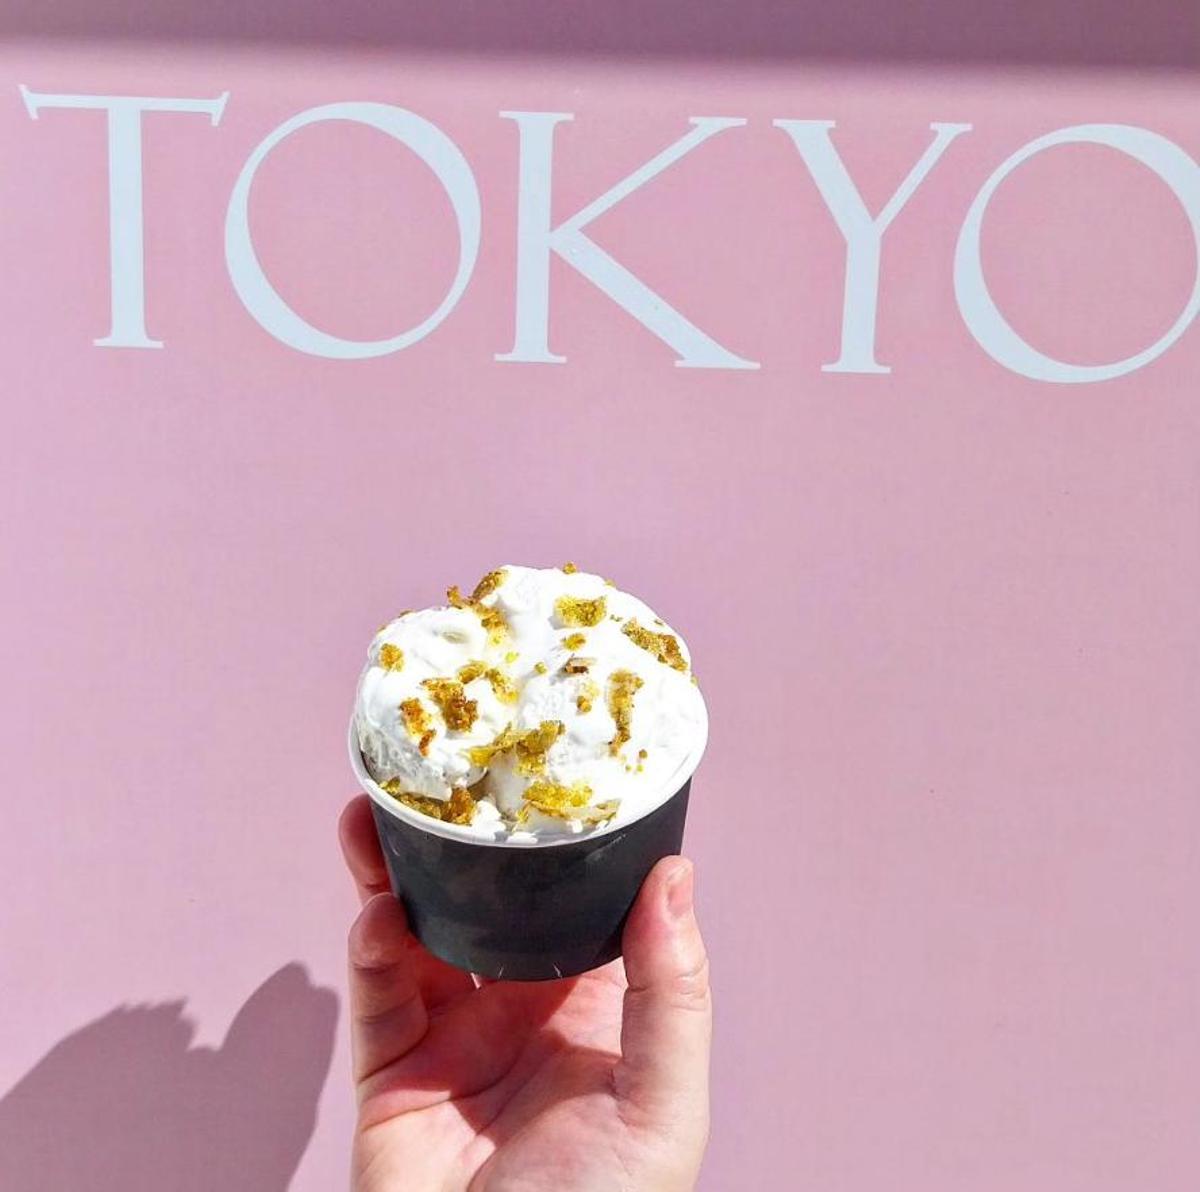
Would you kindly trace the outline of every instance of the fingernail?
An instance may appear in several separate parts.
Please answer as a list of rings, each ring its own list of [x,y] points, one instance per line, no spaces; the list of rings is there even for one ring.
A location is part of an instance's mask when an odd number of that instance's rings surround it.
[[[678,920],[684,918],[692,912],[694,889],[694,876],[692,863],[685,860],[676,866],[668,878],[667,889],[667,902],[669,913]]]

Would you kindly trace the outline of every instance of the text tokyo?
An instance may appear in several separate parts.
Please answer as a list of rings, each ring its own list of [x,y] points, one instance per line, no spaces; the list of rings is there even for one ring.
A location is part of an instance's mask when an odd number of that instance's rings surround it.
[[[305,354],[338,359],[376,357],[400,351],[430,335],[458,304],[472,277],[480,242],[482,215],[479,191],[470,165],[455,143],[433,123],[403,108],[371,101],[321,105],[298,113],[271,131],[248,156],[232,189],[225,221],[225,258],[232,285],[249,314],[277,340]],[[1063,383],[1097,382],[1128,374],[1156,359],[1179,339],[1200,310],[1200,167],[1179,145],[1145,128],[1115,124],[1086,124],[1063,128],[1031,140],[998,165],[969,205],[958,236],[953,263],[954,291],[962,319],[982,349],[1005,368],[1033,380]],[[1066,144],[1104,145],[1149,168],[1178,199],[1190,223],[1197,256],[1197,276],[1185,306],[1166,333],[1142,350],[1121,360],[1085,365],[1063,362],[1036,350],[1011,327],[990,294],[981,262],[981,234],[990,200],[1006,177],[1039,152]],[[426,164],[444,189],[458,228],[458,257],[455,275],[441,302],[422,322],[385,339],[358,342],[331,334],[302,319],[281,297],[262,268],[254,248],[248,218],[250,192],[259,167],[279,143],[302,128],[325,121],[348,121],[370,126],[397,140]],[[515,286],[515,330],[512,348],[494,358],[505,363],[560,364],[567,358],[550,350],[551,260],[557,255],[671,349],[678,367],[743,370],[760,368],[693,323],[586,234],[587,225],[706,142],[748,122],[734,117],[691,117],[691,130],[557,226],[551,221],[551,185],[555,128],[574,117],[564,112],[502,111],[499,116],[518,125],[518,241]],[[822,370],[839,373],[886,374],[891,370],[876,358],[875,337],[881,254],[887,230],[952,143],[971,129],[968,123],[931,123],[932,139],[880,212],[871,215],[832,141],[833,120],[776,119],[772,125],[788,138],[811,174],[846,246],[840,355]],[[111,328],[95,342],[99,347],[162,348],[146,331],[142,195],[142,113],[200,113],[219,125],[229,93],[210,99],[37,93],[21,85],[21,95],[31,119],[48,109],[93,109],[107,113],[110,236]]]

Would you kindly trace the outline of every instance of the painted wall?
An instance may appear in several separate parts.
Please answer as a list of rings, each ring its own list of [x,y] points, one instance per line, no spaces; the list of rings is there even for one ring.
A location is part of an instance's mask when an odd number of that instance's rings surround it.
[[[1200,419],[1195,301],[1200,122],[1187,27],[1162,4],[1126,29],[1113,11],[967,26],[942,5],[923,6],[924,35],[883,36],[862,3],[806,26],[756,3],[745,21],[640,19],[619,7],[581,27],[527,3],[525,25],[346,16],[335,28],[315,5],[269,27],[233,12],[19,10],[0,54],[0,311],[5,369],[0,468],[4,568],[0,966],[0,1183],[22,1189],[171,1187],[324,1192],[343,1183],[351,1109],[341,1024],[342,940],[353,909],[332,829],[351,787],[342,744],[353,684],[373,627],[500,562],[579,562],[642,594],[690,638],[714,722],[688,828],[716,981],[715,1127],[704,1188],[924,1189],[928,1192],[1185,1192],[1200,1171],[1200,953],[1196,948]],[[198,100],[199,111],[80,110],[66,95]],[[340,120],[295,119],[335,103]]]

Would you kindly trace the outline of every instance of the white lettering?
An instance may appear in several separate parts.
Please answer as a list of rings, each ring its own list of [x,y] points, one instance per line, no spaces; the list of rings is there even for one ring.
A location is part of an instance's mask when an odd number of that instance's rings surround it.
[[[108,335],[93,342],[101,347],[162,348],[162,341],[152,339],[146,334],[144,260],[141,116],[144,111],[204,113],[210,117],[213,127],[218,124],[228,98],[228,91],[211,100],[197,99],[35,93],[22,84],[19,89],[31,119],[37,119],[40,108],[69,108],[107,111],[109,190],[111,328]]]
[[[705,141],[725,129],[745,125],[744,118],[692,117],[692,130],[555,228],[551,223],[551,182],[554,128],[558,123],[574,119],[570,113],[503,111],[499,114],[518,123],[520,142],[519,193],[515,342],[511,352],[494,357],[503,362],[564,363],[566,358],[549,351],[549,286],[551,253],[560,256],[679,355],[676,366],[697,368],[758,369],[759,365],[722,347],[582,232],[587,225]]]
[[[888,374],[891,368],[875,360],[875,342],[882,236],[952,141],[973,126],[961,123],[931,123],[935,138],[876,217],[872,217],[831,140],[829,130],[837,126],[835,121],[776,119],[773,124],[788,133],[809,170],[847,245],[844,291],[841,352],[837,362],[823,365],[821,370],[831,372]]]
[[[433,124],[411,112],[391,105],[363,102],[326,104],[303,111],[277,127],[250,154],[235,184],[227,210],[225,236],[227,266],[236,291],[249,313],[276,339],[300,351],[320,357],[343,359],[375,357],[395,352],[416,343],[437,327],[456,306],[470,280],[478,253],[481,230],[480,196],[470,167],[455,143]],[[430,167],[447,193],[457,222],[459,237],[459,255],[456,274],[442,302],[424,321],[388,339],[369,341],[348,340],[322,331],[305,321],[285,302],[266,277],[254,249],[249,224],[249,197],[255,174],[269,153],[286,137],[304,127],[332,119],[367,124],[402,142]]]
[[[1200,166],[1176,144],[1160,135],[1134,126],[1097,124],[1067,127],[1033,140],[1011,155],[987,180],[970,207],[959,236],[954,261],[954,286],[961,315],[976,340],[994,360],[1016,373],[1035,380],[1063,383],[1086,383],[1110,379],[1135,371],[1158,357],[1181,336],[1200,309]],[[1171,327],[1147,349],[1109,364],[1079,365],[1063,362],[1039,352],[1022,339],[1004,318],[991,296],[983,274],[980,245],[983,220],[987,206],[998,186],[1016,167],[1038,153],[1053,146],[1079,143],[1103,145],[1121,151],[1153,171],[1178,198],[1190,221],[1197,257],[1197,277],[1189,300]]]

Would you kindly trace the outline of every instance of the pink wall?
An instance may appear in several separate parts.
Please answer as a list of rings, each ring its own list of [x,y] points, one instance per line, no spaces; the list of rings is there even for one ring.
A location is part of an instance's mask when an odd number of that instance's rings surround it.
[[[988,358],[959,316],[953,282],[954,247],[968,206],[995,167],[1035,136],[1097,121],[1141,126],[1200,153],[1195,74],[1026,62],[1035,55],[943,52],[872,64],[845,57],[495,56],[483,48],[229,43],[216,29],[201,43],[12,40],[0,52],[0,308],[5,370],[0,476],[6,592],[0,746],[10,776],[1,846],[0,1090],[0,1171],[35,1188],[148,1188],[169,1166],[175,1188],[284,1189],[322,1192],[342,1184],[351,1113],[344,1037],[332,1020],[352,899],[335,850],[333,820],[350,790],[342,738],[358,661],[376,623],[498,563],[579,561],[643,595],[689,635],[714,719],[689,830],[718,995],[714,1134],[704,1188],[923,1189],[927,1192],[1185,1192],[1200,1176],[1196,780],[1200,328],[1122,379],[1075,386],[1032,382]],[[434,122],[468,158],[483,200],[480,258],[462,300],[436,332],[404,351],[363,361],[320,359],[278,343],[241,306],[223,260],[225,206],[243,162],[268,132],[300,110],[346,99],[401,105]],[[988,211],[982,257],[994,298],[1020,334],[1062,361],[1091,364],[1135,354],[1164,332],[1189,298],[1196,258],[1185,211],[1155,174],[1111,149],[1071,145],[1038,155],[1004,182]],[[303,318],[345,338],[384,338],[424,317],[449,285],[458,240],[444,193],[417,159],[371,128],[326,124],[293,135],[261,167],[249,212],[261,265]],[[508,109],[574,112],[556,135],[554,219],[567,217],[708,115],[744,116],[595,222],[593,237],[754,371],[676,369],[671,350],[561,261],[552,270],[551,345],[565,365],[498,363],[513,341],[517,143]],[[931,121],[968,123],[885,234],[876,351],[890,375],[837,375],[845,244],[778,118],[836,119],[835,143],[872,211],[878,211],[931,139]],[[144,126],[145,320],[161,351],[93,347],[110,328],[105,119],[95,111],[25,111],[17,84],[39,92],[230,98],[218,126],[197,115],[147,115]]]

